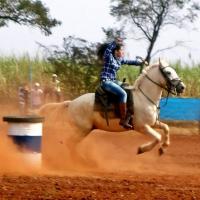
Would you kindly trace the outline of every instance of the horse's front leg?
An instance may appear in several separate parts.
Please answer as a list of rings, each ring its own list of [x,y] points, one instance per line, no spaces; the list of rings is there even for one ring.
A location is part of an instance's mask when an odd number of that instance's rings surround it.
[[[169,130],[169,126],[166,124],[162,122],[158,121],[157,121],[154,127],[157,128],[162,129],[164,133],[163,141],[163,145],[165,146],[169,146],[170,144],[170,139]]]
[[[139,131],[145,134],[147,134],[153,137],[154,139],[153,141],[146,143],[142,145],[138,148],[138,154],[139,154],[152,150],[157,144],[161,142],[162,137],[161,137],[160,133],[155,130],[148,125],[143,126],[142,129],[141,127]]]
[[[163,130],[164,134],[162,140],[161,146],[159,150],[159,154],[162,155],[167,147],[170,145],[170,139],[169,130],[169,126],[166,124],[162,122],[159,121],[158,120],[154,126],[154,128],[158,128]]]

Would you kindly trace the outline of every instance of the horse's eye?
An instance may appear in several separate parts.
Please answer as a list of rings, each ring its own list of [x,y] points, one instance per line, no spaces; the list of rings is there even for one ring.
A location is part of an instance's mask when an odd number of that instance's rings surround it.
[[[167,75],[171,75],[171,72],[169,71],[166,72]]]

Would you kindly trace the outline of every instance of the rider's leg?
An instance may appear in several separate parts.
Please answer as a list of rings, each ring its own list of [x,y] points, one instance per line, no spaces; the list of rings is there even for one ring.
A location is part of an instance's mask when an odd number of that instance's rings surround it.
[[[127,107],[126,103],[120,103],[119,106],[120,114],[121,118],[119,124],[123,126],[124,128],[128,128],[129,129],[133,128],[132,125],[129,124],[130,118],[132,116],[128,116],[127,113]]]
[[[110,92],[118,96],[119,98],[119,106],[121,119],[120,120],[120,125],[121,125],[125,128],[131,129],[132,127],[133,126],[129,124],[130,117],[126,118],[127,117],[126,112],[127,108],[126,103],[127,99],[127,95],[124,89],[122,88],[116,83],[112,81],[107,80],[106,82],[105,80],[102,84],[103,89],[105,89],[105,90]]]

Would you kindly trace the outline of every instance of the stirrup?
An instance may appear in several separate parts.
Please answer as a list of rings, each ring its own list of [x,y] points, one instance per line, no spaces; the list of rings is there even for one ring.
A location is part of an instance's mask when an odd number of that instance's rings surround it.
[[[123,120],[121,119],[119,123],[119,124],[125,128],[128,129],[132,129],[133,127],[133,126],[129,124],[130,118],[128,118]]]

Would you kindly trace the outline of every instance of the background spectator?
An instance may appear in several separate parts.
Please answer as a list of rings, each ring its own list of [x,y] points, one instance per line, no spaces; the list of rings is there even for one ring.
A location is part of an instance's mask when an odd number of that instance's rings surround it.
[[[61,100],[61,95],[60,80],[59,82],[58,78],[56,74],[53,74],[52,77],[52,84],[51,82],[52,86],[53,92],[55,96],[56,100],[56,102],[60,102]]]
[[[48,98],[51,101],[56,102],[60,102],[61,100],[61,93],[60,80],[59,82],[58,77],[55,73],[54,75],[53,73],[51,81],[48,85],[47,84],[44,90],[44,98],[46,103]]]
[[[24,83],[25,84],[23,84],[18,88],[18,92],[19,106],[19,111],[21,115],[25,115],[28,114],[29,100],[30,97],[29,94],[30,93],[28,85]]]
[[[36,82],[34,85],[32,90],[31,91],[31,108],[34,109],[39,109],[40,107],[43,103],[43,91],[40,87],[40,84]]]

